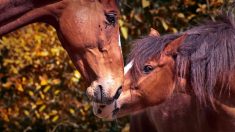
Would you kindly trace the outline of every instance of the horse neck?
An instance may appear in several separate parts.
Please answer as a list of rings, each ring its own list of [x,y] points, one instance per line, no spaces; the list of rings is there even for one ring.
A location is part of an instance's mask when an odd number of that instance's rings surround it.
[[[31,23],[38,22],[45,22],[50,24],[54,26],[55,22],[57,18],[65,7],[66,6],[66,2],[64,2],[68,0],[13,0],[0,0],[0,36],[1,36],[10,32],[16,29]]]

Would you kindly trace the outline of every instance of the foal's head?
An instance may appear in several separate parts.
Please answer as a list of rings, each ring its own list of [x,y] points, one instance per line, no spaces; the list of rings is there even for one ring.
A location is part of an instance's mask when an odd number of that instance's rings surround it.
[[[87,94],[91,100],[97,102],[107,104],[113,101],[115,95],[120,88],[123,82],[123,64],[121,50],[119,42],[119,32],[118,19],[119,13],[117,0],[70,0],[70,2],[66,3],[67,5],[60,17],[58,18],[59,24],[57,29],[58,31],[59,37],[63,42],[63,46],[64,46],[76,67],[81,73],[90,87],[89,86],[87,90]]]
[[[125,114],[135,110],[139,110],[148,106],[158,105],[163,102],[171,96],[175,87],[176,83],[175,68],[175,59],[177,53],[177,49],[187,36],[184,35],[172,41],[163,45],[161,50],[158,55],[152,58],[148,58],[147,61],[142,62],[142,65],[134,62],[139,60],[133,60],[133,68],[129,71],[125,77],[127,80],[123,87],[123,92],[120,97],[117,101],[117,108],[121,108],[122,110],[120,114]],[[182,79],[181,85],[184,80]],[[174,36],[172,39],[176,37]]]
[[[114,118],[116,114],[119,116],[125,115],[132,112],[151,106],[159,104],[164,101],[171,96],[173,91],[175,87],[175,57],[177,53],[177,49],[182,42],[183,42],[186,37],[186,35],[181,36],[177,35],[170,37],[166,40],[156,35],[160,35],[156,31],[152,30],[150,36],[139,40],[137,40],[137,50],[135,47],[133,50],[131,59],[134,59],[126,67],[131,67],[129,71],[125,74],[125,79],[122,92],[119,98],[112,104],[104,108],[100,108],[100,113],[98,116],[105,118],[110,119]],[[157,42],[159,45],[158,50],[152,49],[151,44],[156,44]],[[149,50],[155,50],[156,56],[149,55],[152,53],[148,53]],[[147,60],[143,61],[138,59],[138,56],[144,57]],[[147,46],[138,46],[138,44],[145,45]],[[134,54],[138,52],[138,55]],[[148,56],[152,56],[150,59]],[[121,111],[118,110],[121,109]]]

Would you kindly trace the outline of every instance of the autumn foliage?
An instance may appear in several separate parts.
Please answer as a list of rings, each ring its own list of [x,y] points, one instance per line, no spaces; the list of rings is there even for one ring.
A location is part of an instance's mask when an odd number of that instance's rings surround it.
[[[36,23],[25,27],[18,30],[5,36],[0,39],[0,131],[4,130],[9,131],[21,130],[32,131],[104,131],[124,131],[128,130],[128,119],[126,118],[111,122],[104,121],[98,118],[93,115],[91,106],[84,92],[83,81],[78,71],[75,69],[66,52],[62,47],[56,35],[55,29],[48,25],[40,23]],[[129,42],[139,36],[146,35],[151,27],[155,28],[161,33],[177,32],[195,24],[204,18],[208,18],[212,19],[218,14],[219,10],[223,5],[224,1],[218,0],[162,0],[156,1],[138,0],[134,1],[126,0],[122,0],[120,8],[122,13],[121,20],[119,21],[121,28],[123,47],[124,52],[126,56],[130,48]]]

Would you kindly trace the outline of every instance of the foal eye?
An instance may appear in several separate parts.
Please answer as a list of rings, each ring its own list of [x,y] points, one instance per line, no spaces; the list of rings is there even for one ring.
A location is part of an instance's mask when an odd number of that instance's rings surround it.
[[[116,21],[117,17],[116,19],[116,14],[114,13],[109,13],[105,14],[107,22],[106,20],[106,24],[109,25],[115,26],[117,19]]]
[[[154,68],[150,65],[145,65],[143,69],[143,72],[146,74],[150,73]]]

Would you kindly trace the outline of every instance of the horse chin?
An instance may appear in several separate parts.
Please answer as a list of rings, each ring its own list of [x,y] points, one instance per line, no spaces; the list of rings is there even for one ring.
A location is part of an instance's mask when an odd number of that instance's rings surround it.
[[[115,115],[118,114],[113,112],[118,108],[115,108],[115,103],[116,103],[115,101],[109,105],[105,105],[93,102],[92,105],[93,103],[93,113],[98,117],[108,121],[111,121],[115,119]]]

